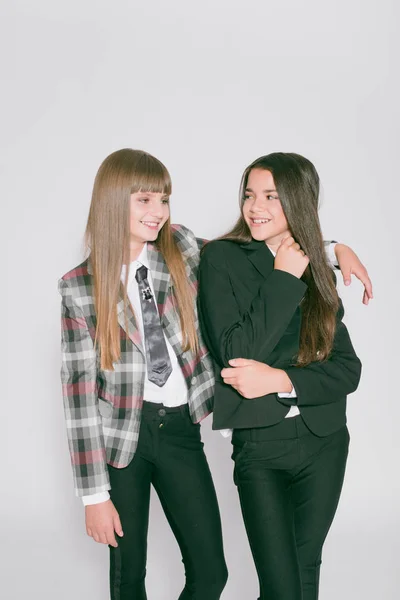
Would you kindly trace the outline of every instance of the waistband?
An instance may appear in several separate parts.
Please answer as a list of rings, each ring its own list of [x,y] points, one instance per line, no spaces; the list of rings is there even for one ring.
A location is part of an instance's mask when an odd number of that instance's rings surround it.
[[[179,413],[185,414],[189,414],[189,410],[188,403],[185,403],[178,406],[172,407],[168,407],[161,403],[156,403],[147,401],[143,401],[142,409],[145,414],[156,414],[160,416],[164,416],[167,414]]]
[[[272,426],[266,427],[243,429],[234,429],[232,437],[232,444],[242,445],[246,441],[258,442],[259,441],[268,441],[289,439],[293,439],[309,435],[314,435],[307,427],[301,415],[298,415],[294,417],[281,420],[280,422]]]

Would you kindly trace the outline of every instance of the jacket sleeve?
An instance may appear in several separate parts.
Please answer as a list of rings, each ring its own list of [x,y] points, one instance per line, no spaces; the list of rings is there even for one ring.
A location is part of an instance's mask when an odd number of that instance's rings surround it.
[[[196,237],[197,246],[200,251],[201,251],[208,242],[209,240],[202,238],[200,238]]]
[[[98,409],[98,404],[96,384],[97,374],[96,353],[91,336],[81,309],[74,299],[68,282],[60,279],[59,288],[62,298],[62,361],[61,376],[68,440],[73,470],[75,489],[77,496],[89,495],[110,489],[104,440],[102,432],[101,419]]]
[[[248,310],[244,312],[239,310],[224,254],[223,243],[215,242],[206,245],[203,251],[199,271],[199,310],[203,334],[207,345],[216,362],[222,367],[229,367],[229,360],[235,358],[247,358],[257,360],[262,356],[265,361],[283,335],[305,293],[306,284],[290,274],[279,270],[273,270],[261,285],[259,292],[254,298]]]
[[[304,367],[290,367],[285,370],[292,382],[297,394],[297,406],[314,406],[332,403],[355,391],[358,386],[361,374],[361,362],[355,352],[347,329],[343,322],[344,310],[341,303],[338,313],[335,337],[332,351],[328,359],[322,362],[316,361]],[[277,398],[281,403],[285,403],[284,399]]]

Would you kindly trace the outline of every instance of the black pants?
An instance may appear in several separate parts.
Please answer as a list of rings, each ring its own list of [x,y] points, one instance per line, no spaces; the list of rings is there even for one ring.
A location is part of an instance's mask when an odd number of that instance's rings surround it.
[[[234,450],[232,456],[235,462],[234,477],[239,493],[243,517],[259,579],[261,600],[317,600],[322,547],[336,511],[342,487],[348,451],[349,436],[347,426],[324,438],[317,437],[308,430],[301,416],[282,420],[279,424],[268,428],[235,430],[232,439]]]
[[[200,425],[192,424],[187,404],[174,408],[167,408],[160,404],[144,402],[138,447],[132,462],[124,469],[109,468],[111,484],[111,498],[120,516],[124,536],[118,539],[118,548],[110,548],[110,591],[112,600],[146,600],[145,582],[150,490],[152,483],[158,495],[167,518],[180,547],[185,568],[186,584],[178,600],[219,600],[227,579],[227,570],[224,558],[220,517],[215,490],[200,437]]]

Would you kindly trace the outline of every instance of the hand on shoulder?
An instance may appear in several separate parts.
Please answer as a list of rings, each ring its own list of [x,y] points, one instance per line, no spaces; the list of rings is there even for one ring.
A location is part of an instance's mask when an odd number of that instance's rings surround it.
[[[277,251],[274,264],[274,269],[285,271],[298,278],[302,276],[309,263],[309,259],[301,248],[299,244],[295,241],[293,237],[283,239]]]

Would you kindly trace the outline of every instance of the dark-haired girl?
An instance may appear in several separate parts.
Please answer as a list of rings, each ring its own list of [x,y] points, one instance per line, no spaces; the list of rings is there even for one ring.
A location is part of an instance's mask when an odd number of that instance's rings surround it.
[[[334,275],[327,263],[318,215],[319,177],[311,162],[297,154],[275,153],[256,160],[244,172],[241,188],[241,216],[231,232],[205,246],[200,266],[200,316],[205,340],[217,366],[213,425],[215,429],[233,429],[234,480],[238,488],[243,516],[260,583],[260,599],[265,600],[317,600],[322,547],[337,508],[345,471],[349,440],[346,424],[346,396],[356,390],[360,379],[361,365],[342,320],[344,311],[336,290]]]

